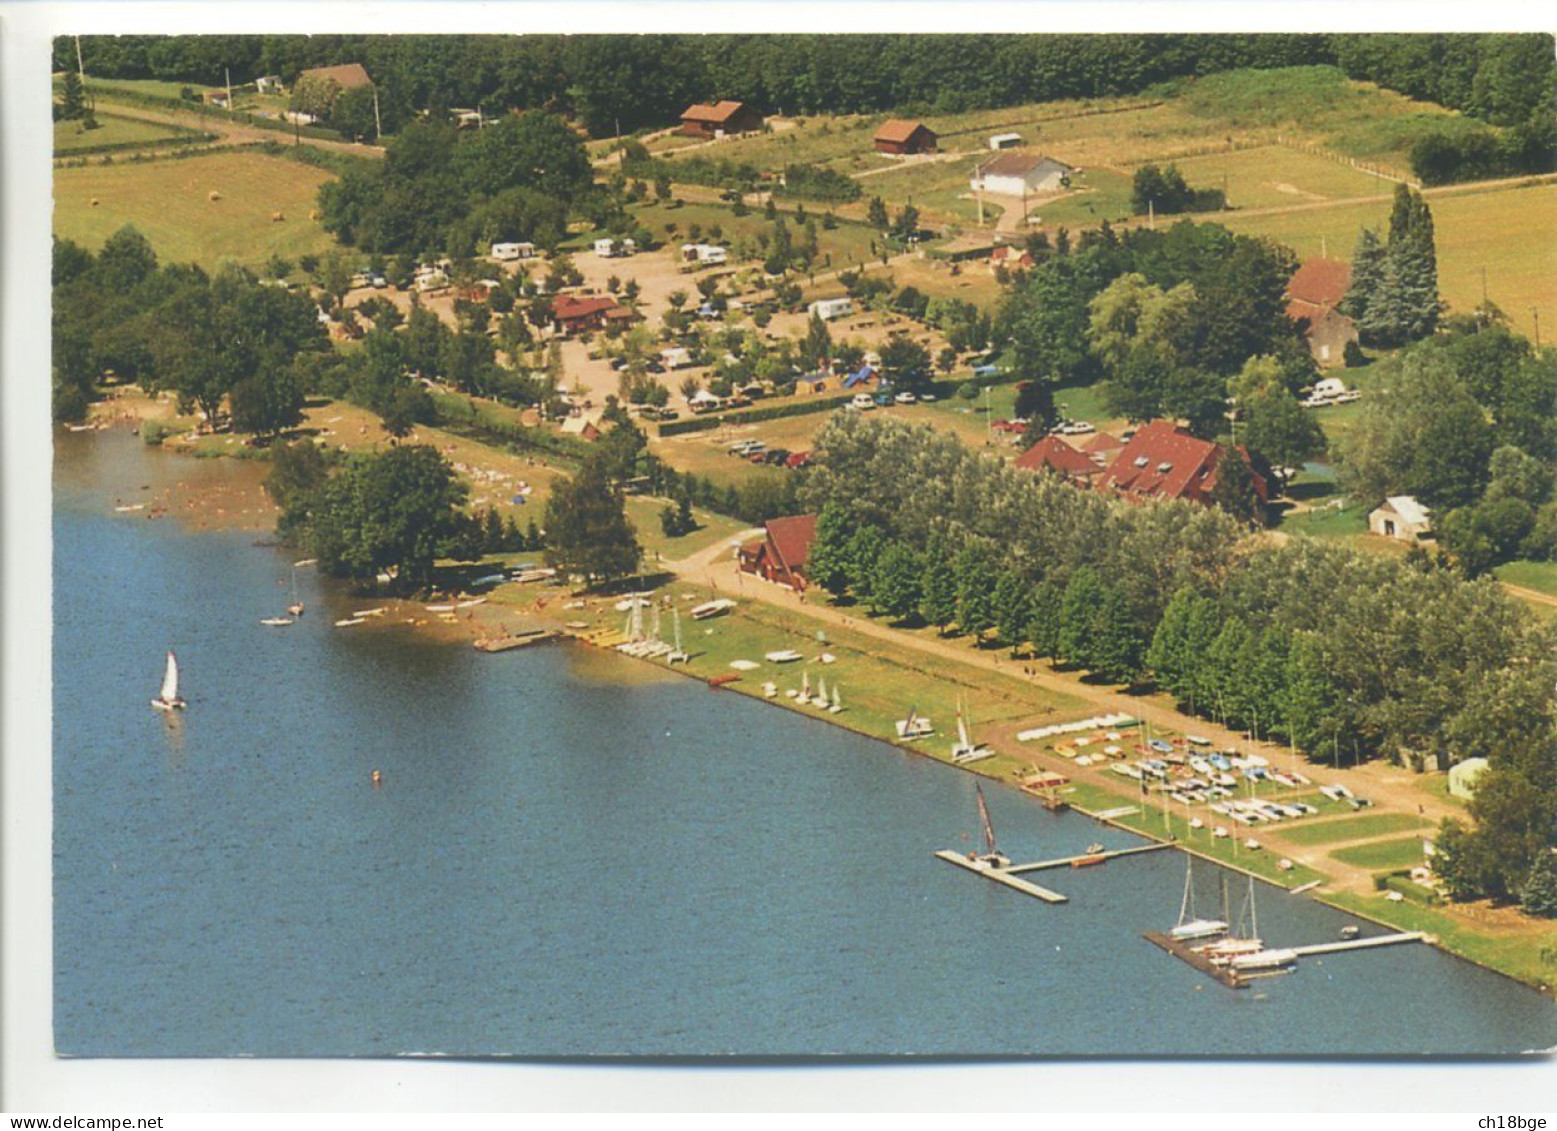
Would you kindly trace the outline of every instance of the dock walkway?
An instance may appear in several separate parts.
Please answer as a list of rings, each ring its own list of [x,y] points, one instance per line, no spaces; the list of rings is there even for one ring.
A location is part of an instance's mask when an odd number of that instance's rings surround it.
[[[1176,847],[1170,842],[1160,842],[1141,845],[1123,849],[1111,850],[1095,853],[1084,853],[1062,858],[1025,864],[1012,865],[1001,870],[1005,874],[1010,875],[1069,866],[1084,862],[1089,863],[1096,863],[1122,857]]]
[[[1145,939],[1186,963],[1198,971],[1230,988],[1238,989],[1246,986],[1246,980],[1227,966],[1219,966],[1213,963],[1204,955],[1183,942],[1170,938],[1166,933],[1158,931],[1148,931],[1143,934]]]
[[[1033,896],[1049,903],[1063,903],[1069,901],[1066,896],[1008,874],[1011,869],[1002,869],[984,865],[968,860],[965,855],[951,850],[940,850],[935,853],[936,857],[1025,894]]]
[[[1386,935],[1287,948],[1299,957],[1326,954],[1385,946],[1426,940],[1423,932],[1403,932]]]

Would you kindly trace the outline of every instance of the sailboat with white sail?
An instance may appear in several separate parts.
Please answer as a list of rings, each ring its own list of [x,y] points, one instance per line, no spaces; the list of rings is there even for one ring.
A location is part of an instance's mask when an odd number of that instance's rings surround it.
[[[150,701],[154,708],[168,712],[185,709],[188,703],[179,694],[179,669],[174,651],[168,650],[165,671],[159,695]]]
[[[291,585],[292,602],[287,609],[288,614],[294,618],[304,615],[305,607],[298,595],[296,574],[297,564],[292,566]]]
[[[811,701],[813,705],[820,709],[825,709],[829,703],[827,689],[824,676],[819,676],[817,692]]]
[[[673,648],[665,657],[667,663],[672,664],[690,662],[690,654],[683,649],[681,626],[679,618],[679,610],[672,609],[673,627]]]
[[[831,713],[840,713],[843,709],[836,679],[832,691],[831,702],[827,709]]]
[[[1208,939],[1225,933],[1229,927],[1226,921],[1200,918],[1196,915],[1194,905],[1193,856],[1186,855],[1186,878],[1180,913],[1177,924],[1166,933],[1170,939],[1181,942],[1204,938]]]
[[[802,685],[799,694],[795,697],[795,701],[800,704],[808,704],[811,699],[811,689],[809,679],[809,674],[808,669],[803,672]]]
[[[917,708],[911,706],[906,718],[895,722],[897,737],[904,740],[913,740],[929,736],[934,733],[931,718],[917,714]]]
[[[1245,914],[1247,918],[1247,934],[1228,934],[1197,949],[1214,963],[1224,966],[1242,956],[1257,954],[1265,949],[1258,932],[1254,879],[1251,875],[1248,881],[1249,887],[1246,901]],[[1223,885],[1224,919],[1228,914],[1226,881],[1224,877]],[[1241,919],[1239,926],[1241,932],[1244,928],[1244,923]]]
[[[965,716],[965,709],[959,700],[957,719],[958,740],[952,750],[952,761],[958,764],[967,764],[994,756],[994,751],[987,746],[974,742],[970,736]]]

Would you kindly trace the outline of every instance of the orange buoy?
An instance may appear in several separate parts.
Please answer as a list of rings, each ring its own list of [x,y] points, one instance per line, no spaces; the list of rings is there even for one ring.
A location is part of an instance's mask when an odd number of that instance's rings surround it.
[[[382,782],[382,772],[376,769],[371,772],[371,780],[374,787],[377,788],[381,786]]]

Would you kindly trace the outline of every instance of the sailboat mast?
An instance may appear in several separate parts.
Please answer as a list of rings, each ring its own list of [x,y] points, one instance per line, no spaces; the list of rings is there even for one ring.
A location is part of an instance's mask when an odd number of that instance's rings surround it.
[[[1193,905],[1192,872],[1192,863],[1193,857],[1186,854],[1186,877],[1179,918],[1178,925],[1182,926],[1188,921]]]
[[[995,837],[990,816],[981,786],[976,785],[976,794],[984,841],[986,855],[993,855],[996,851]]]
[[[1257,915],[1255,896],[1254,878],[1249,876],[1249,891],[1248,895],[1251,927],[1251,938],[1258,938]]]

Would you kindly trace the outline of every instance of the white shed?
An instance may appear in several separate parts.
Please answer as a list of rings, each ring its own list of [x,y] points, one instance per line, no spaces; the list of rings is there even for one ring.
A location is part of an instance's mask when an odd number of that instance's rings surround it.
[[[536,253],[534,244],[527,242],[496,242],[491,245],[491,258],[500,261],[512,261],[533,258]]]
[[[1478,780],[1487,771],[1489,763],[1486,758],[1474,757],[1466,759],[1452,766],[1448,772],[1448,788],[1451,795],[1466,799],[1474,796]]]
[[[1385,503],[1368,514],[1368,524],[1370,532],[1384,537],[1407,542],[1418,542],[1431,531],[1428,510],[1413,497],[1406,496],[1386,497]]]
[[[1074,170],[1070,167],[1051,158],[1017,152],[1007,152],[984,162],[977,167],[970,182],[972,190],[996,195],[1019,196],[1041,193],[1057,192],[1066,187],[1067,179]]]
[[[988,148],[993,151],[998,151],[1016,148],[1022,142],[1022,137],[1019,133],[1009,132],[990,136],[988,140]]]
[[[616,240],[609,238],[602,238],[594,241],[593,248],[596,255],[602,258],[613,258],[620,254]]]
[[[1342,396],[1347,390],[1345,384],[1340,378],[1331,376],[1323,378],[1316,382],[1310,394],[1312,398],[1332,398]]]
[[[809,313],[825,322],[854,314],[854,309],[851,298],[846,297],[818,300],[811,303],[808,308]]]

